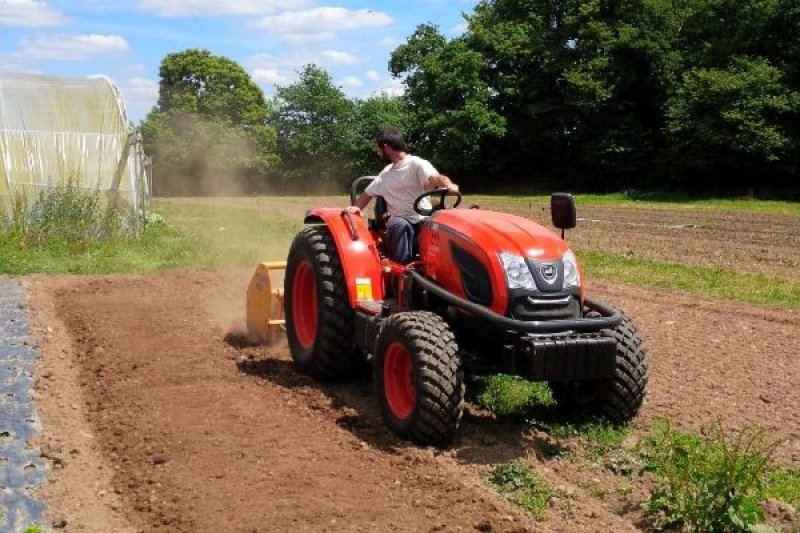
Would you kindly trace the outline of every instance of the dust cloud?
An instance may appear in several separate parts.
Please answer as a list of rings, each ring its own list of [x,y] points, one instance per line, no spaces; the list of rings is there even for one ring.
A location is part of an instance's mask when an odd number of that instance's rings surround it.
[[[174,140],[168,146],[160,145],[150,154],[154,159],[153,189],[156,196],[243,196],[255,193],[267,193],[253,166],[259,158],[253,139],[238,130],[190,115],[174,118],[173,129],[184,132],[182,137]]]

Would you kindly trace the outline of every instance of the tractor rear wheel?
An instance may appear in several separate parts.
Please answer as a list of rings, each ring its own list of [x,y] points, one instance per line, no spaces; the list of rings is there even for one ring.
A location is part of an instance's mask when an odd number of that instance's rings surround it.
[[[319,380],[328,380],[347,377],[357,373],[366,367],[366,359],[353,343],[353,310],[349,305],[345,278],[335,244],[328,228],[321,226],[310,226],[305,228],[295,237],[289,252],[284,283],[284,299],[287,336],[294,363],[299,370]]]
[[[395,314],[388,318],[377,340],[374,366],[376,387],[384,420],[388,427],[400,436],[422,444],[442,444],[452,439],[458,428],[463,414],[465,387],[462,365],[454,335],[444,320],[433,312],[408,312]]]
[[[616,358],[615,375],[609,379],[586,381],[554,382],[550,383],[554,398],[560,407],[583,414],[599,415],[614,423],[623,423],[632,419],[640,408],[645,395],[648,378],[647,373],[646,352],[635,326],[627,316],[623,316],[623,320],[614,330],[604,330],[602,334],[612,337],[616,340]]]

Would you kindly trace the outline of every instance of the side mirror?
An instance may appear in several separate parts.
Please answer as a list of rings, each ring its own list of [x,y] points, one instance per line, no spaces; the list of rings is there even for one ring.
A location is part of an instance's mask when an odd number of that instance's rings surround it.
[[[577,222],[575,200],[572,194],[568,193],[553,193],[551,197],[551,214],[553,225],[557,228],[563,230],[576,228]]]

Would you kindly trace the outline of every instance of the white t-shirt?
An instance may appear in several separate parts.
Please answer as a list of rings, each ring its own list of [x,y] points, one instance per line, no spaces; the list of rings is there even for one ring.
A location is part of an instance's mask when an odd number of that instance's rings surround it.
[[[407,155],[398,163],[387,165],[379,175],[364,191],[371,196],[382,196],[388,204],[388,211],[391,216],[401,216],[416,224],[424,218],[412,210],[415,199],[427,190],[426,183],[431,176],[439,173],[429,161],[413,155]],[[419,204],[422,208],[427,210],[432,207],[428,197]]]

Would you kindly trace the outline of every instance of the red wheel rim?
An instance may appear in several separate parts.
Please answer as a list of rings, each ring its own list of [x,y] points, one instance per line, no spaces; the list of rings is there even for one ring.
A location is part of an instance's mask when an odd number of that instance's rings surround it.
[[[399,342],[394,342],[386,349],[383,374],[384,385],[386,397],[390,410],[396,418],[403,420],[409,418],[416,404],[416,390],[414,382],[413,361],[411,355],[404,345]]]
[[[318,310],[316,291],[316,284],[313,270],[309,262],[303,261],[296,269],[293,282],[292,303],[292,314],[294,330],[298,341],[305,350],[313,347],[317,332]]]

